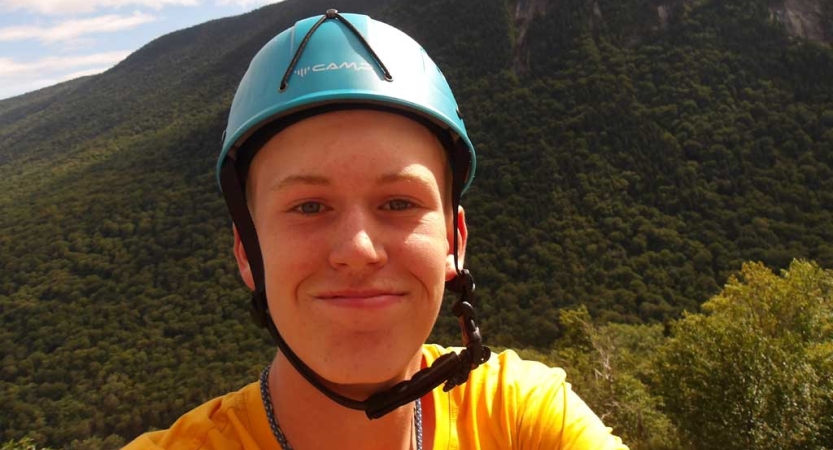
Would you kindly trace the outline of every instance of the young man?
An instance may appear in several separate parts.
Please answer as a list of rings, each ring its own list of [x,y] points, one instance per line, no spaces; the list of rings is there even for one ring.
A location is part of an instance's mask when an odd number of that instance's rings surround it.
[[[521,360],[511,351],[495,356],[481,342],[472,309],[473,279],[463,268],[467,237],[466,221],[458,200],[474,175],[475,153],[446,80],[421,47],[400,31],[362,15],[340,14],[332,10],[321,16],[300,21],[268,43],[253,60],[234,98],[217,174],[236,228],[234,252],[244,282],[254,292],[251,307],[254,320],[269,330],[279,350],[259,382],[209,402],[183,416],[168,430],[142,435],[126,448],[207,449],[439,449],[449,448],[472,449],[626,449],[570,389],[561,370]],[[460,319],[465,349],[445,349],[424,344],[436,320],[446,287],[460,295],[453,309]]]

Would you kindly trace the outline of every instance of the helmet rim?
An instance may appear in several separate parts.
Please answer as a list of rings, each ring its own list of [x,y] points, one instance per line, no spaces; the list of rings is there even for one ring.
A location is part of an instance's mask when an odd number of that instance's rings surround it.
[[[302,112],[328,105],[353,104],[361,108],[361,104],[389,106],[394,111],[399,110],[416,114],[451,132],[453,137],[462,140],[471,158],[469,170],[461,192],[465,192],[473,181],[476,165],[476,154],[472,143],[468,137],[465,129],[460,127],[443,112],[414,101],[366,90],[346,89],[334,89],[326,91],[320,91],[297,97],[288,102],[274,105],[253,115],[239,126],[232,134],[225,133],[222,151],[217,163],[216,172],[217,181],[220,185],[220,172],[223,165],[233,152],[242,148],[248,139],[258,131],[269,125],[282,121]]]

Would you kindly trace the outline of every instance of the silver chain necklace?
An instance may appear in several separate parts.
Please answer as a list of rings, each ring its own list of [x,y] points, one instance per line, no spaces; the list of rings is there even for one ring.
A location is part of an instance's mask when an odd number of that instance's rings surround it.
[[[260,375],[260,385],[261,395],[271,429],[282,450],[293,450],[286,437],[277,422],[272,405],[270,390],[268,384],[268,376],[270,371],[271,365],[267,365]],[[415,401],[414,421],[416,438],[416,450],[423,450],[422,441],[423,441],[422,418],[422,411],[420,398]]]

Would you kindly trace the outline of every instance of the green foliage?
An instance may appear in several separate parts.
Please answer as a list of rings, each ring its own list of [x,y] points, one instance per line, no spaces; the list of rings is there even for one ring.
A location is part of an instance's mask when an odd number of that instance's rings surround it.
[[[477,181],[464,199],[470,231],[467,264],[477,278],[479,323],[488,343],[555,353],[546,357],[568,366],[578,391],[639,449],[674,446],[673,429],[645,368],[660,330],[654,324],[698,309],[745,260],[758,260],[779,270],[787,267],[794,256],[833,266],[833,58],[830,48],[792,40],[769,20],[765,2],[758,0],[668,2],[673,14],[665,30],[656,25],[655,5],[641,1],[555,2],[482,0],[474,7],[464,1],[343,0],[338,8],[384,19],[414,35],[443,68],[456,93],[479,156]],[[166,426],[196,404],[251,382],[274,351],[265,333],[251,326],[245,307],[247,300],[232,257],[230,225],[212,173],[233,91],[253,54],[270,38],[298,18],[318,14],[333,5],[325,0],[306,0],[268,6],[253,13],[183,30],[150,43],[109,72],[0,102],[0,349],[0,440],[18,440],[28,435],[43,444],[66,448],[115,448],[144,430]],[[446,311],[433,333],[436,342],[459,344],[458,321]],[[829,363],[829,345],[796,346],[817,366]],[[771,359],[804,370],[787,345]],[[586,304],[587,313],[558,311]],[[796,426],[816,431],[797,415]],[[613,322],[648,325],[593,325]]]
[[[564,368],[574,389],[617,435],[633,449],[670,449],[679,448],[676,430],[667,416],[661,411],[662,399],[651,392],[645,382],[650,369],[654,350],[663,342],[662,327],[658,325],[640,326],[613,324],[599,327],[593,323],[587,309],[582,306],[576,309],[561,310],[560,321],[563,333],[546,362]]]
[[[702,305],[707,314],[690,314],[676,324],[673,337],[661,347],[656,365],[657,389],[664,399],[667,410],[693,449],[770,449],[775,441],[782,449],[829,448],[833,445],[833,381],[830,376],[833,358],[833,271],[821,269],[813,263],[795,261],[779,277],[760,264],[745,264],[739,277],[732,277],[722,293]]]
[[[665,31],[646,32],[633,39],[642,24],[629,29],[606,14],[606,2],[599,2],[603,27],[592,30],[582,25],[596,20],[589,2],[560,2],[557,12],[538,13],[531,21],[517,14],[513,33],[525,36],[525,44],[514,49],[513,65],[497,73],[465,78],[458,91],[479,155],[477,182],[464,200],[471,229],[469,265],[479,282],[484,334],[506,345],[547,349],[558,336],[556,309],[585,303],[592,316],[624,323],[658,322],[698,308],[699,303],[717,293],[724,280],[746,260],[759,260],[772,267],[785,268],[793,257],[813,259],[826,266],[833,265],[833,202],[833,134],[824,113],[833,107],[833,72],[833,53],[829,48],[791,41],[769,21],[766,5],[759,1],[708,2],[673,6],[673,19]],[[625,2],[611,8],[630,10],[641,17],[644,2]],[[456,332],[451,328],[443,330],[451,343]],[[519,10],[537,2],[519,2]]]
[[[31,438],[26,437],[18,440],[7,441],[0,446],[0,450],[51,450],[50,448],[38,446]]]

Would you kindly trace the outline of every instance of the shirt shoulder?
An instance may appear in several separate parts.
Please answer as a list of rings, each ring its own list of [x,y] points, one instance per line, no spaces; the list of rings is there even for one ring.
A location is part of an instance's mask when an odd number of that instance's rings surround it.
[[[123,450],[205,450],[224,449],[257,450],[261,448],[257,443],[268,430],[268,423],[260,398],[259,383],[254,382],[239,390],[213,399],[197,407],[180,417],[169,429],[145,433],[127,445]]]
[[[501,448],[524,449],[626,449],[619,438],[612,435],[610,430],[571,389],[564,370],[547,366],[539,362],[523,360],[514,351],[509,350],[493,355],[489,360],[471,373],[467,382],[445,394],[441,389],[435,390],[434,398],[438,408],[437,438],[447,438],[447,443],[435,440],[435,448],[484,450]],[[425,346],[426,359],[435,358],[450,351],[461,351],[456,348],[445,349],[438,346]],[[448,421],[447,425],[440,424],[439,420]]]

